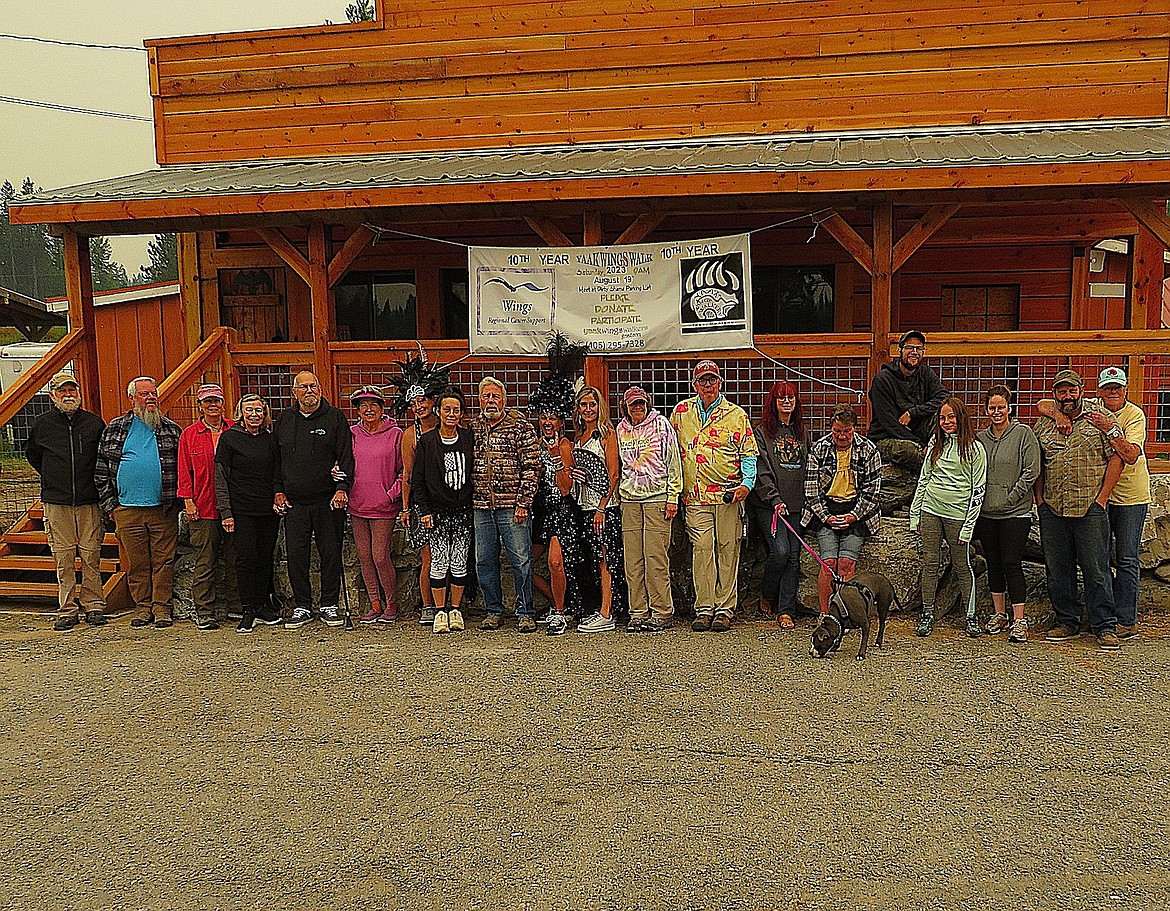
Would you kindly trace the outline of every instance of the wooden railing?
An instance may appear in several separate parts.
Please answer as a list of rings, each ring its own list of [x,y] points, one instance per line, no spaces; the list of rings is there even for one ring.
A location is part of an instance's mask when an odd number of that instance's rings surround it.
[[[78,354],[83,338],[82,330],[74,329],[69,332],[29,370],[0,396],[0,425],[7,424],[34,396],[38,394],[54,375],[67,365]]]
[[[224,390],[226,401],[230,403],[237,399],[237,389],[232,360],[232,344],[236,337],[235,329],[220,326],[213,330],[198,348],[189,355],[158,387],[159,405],[164,412],[170,411],[187,395],[191,393],[196,381],[202,382],[208,374],[215,374]]]

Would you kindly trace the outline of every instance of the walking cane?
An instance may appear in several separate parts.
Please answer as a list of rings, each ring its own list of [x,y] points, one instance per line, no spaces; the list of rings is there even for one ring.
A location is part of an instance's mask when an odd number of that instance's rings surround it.
[[[345,536],[348,519],[348,511],[344,510],[342,514],[342,521],[340,525],[340,583],[344,606],[344,630],[351,631],[355,628],[352,620],[351,607],[344,563],[344,550]]]

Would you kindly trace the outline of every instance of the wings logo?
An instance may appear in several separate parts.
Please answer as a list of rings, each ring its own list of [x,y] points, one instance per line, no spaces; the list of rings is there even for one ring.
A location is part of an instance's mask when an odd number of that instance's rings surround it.
[[[521,282],[514,286],[504,279],[499,277],[489,279],[485,282],[485,286],[495,283],[501,284],[510,292],[514,293],[522,289],[538,293],[547,291],[548,287],[540,287],[531,282]]]
[[[681,330],[684,334],[741,330],[746,327],[746,299],[743,254],[737,251],[723,255],[693,259],[684,259],[680,261],[682,294],[680,305]]]

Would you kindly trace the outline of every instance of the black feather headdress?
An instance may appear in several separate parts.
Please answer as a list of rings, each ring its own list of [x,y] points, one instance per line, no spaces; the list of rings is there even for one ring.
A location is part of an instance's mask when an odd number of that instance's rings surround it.
[[[530,410],[537,414],[555,414],[566,422],[573,419],[573,399],[577,382],[582,377],[589,349],[586,344],[573,342],[558,331],[550,339],[547,349],[549,375],[544,378],[530,397]]]
[[[422,344],[418,343],[418,355],[407,355],[404,360],[396,362],[398,372],[389,377],[388,389],[394,390],[389,397],[389,402],[393,411],[401,418],[409,413],[411,401],[419,397],[435,398],[450,382],[450,367],[430,361]]]

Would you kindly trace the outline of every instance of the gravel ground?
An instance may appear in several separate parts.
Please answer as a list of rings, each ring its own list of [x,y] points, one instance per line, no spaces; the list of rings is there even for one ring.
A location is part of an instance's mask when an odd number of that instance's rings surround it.
[[[808,658],[809,626],[787,635],[768,623],[742,624],[726,635],[519,636],[514,629],[436,637],[414,625],[383,629],[197,633],[187,622],[166,631],[133,631],[125,623],[55,635],[42,618],[0,618],[0,783],[1,907],[18,909],[409,908],[605,909],[712,908],[1164,909],[1170,905],[1170,759],[1170,623],[1159,617],[1119,653],[1103,654],[1087,639],[1064,645],[971,641],[952,631],[918,641],[903,618],[893,622],[885,649],[857,663],[855,633],[831,662]]]

